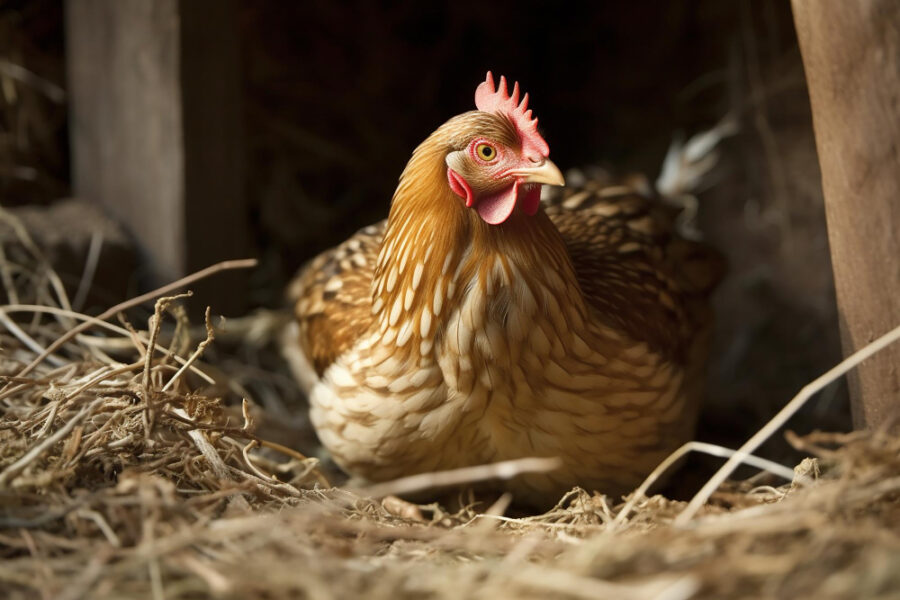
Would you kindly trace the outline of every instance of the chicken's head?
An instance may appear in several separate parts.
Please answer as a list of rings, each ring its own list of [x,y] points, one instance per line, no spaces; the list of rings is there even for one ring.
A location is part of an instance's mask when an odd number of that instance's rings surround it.
[[[538,210],[542,184],[563,185],[565,180],[556,165],[548,159],[549,147],[537,129],[537,120],[527,108],[528,93],[519,101],[519,86],[516,82],[510,95],[505,77],[501,76],[499,88],[495,86],[492,74],[488,72],[486,80],[478,86],[475,96],[477,110],[458,117],[466,120],[465,136],[456,139],[462,147],[449,152],[446,157],[447,177],[451,190],[464,200],[466,206],[475,209],[482,220],[491,225],[501,224],[511,216],[517,206],[527,215],[534,215]]]

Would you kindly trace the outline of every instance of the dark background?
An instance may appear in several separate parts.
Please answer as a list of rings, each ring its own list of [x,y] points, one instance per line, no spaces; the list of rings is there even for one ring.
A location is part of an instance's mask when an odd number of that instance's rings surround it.
[[[411,150],[448,117],[473,108],[474,90],[488,69],[523,83],[556,161],[564,168],[603,162],[621,169],[639,169],[654,178],[675,130],[708,128],[729,111],[746,111],[750,90],[742,71],[746,62],[742,29],[763,28],[764,37],[755,41],[756,60],[772,61],[796,50],[789,14],[783,2],[726,3],[714,1],[645,2],[513,3],[456,2],[441,6],[407,1],[386,6],[368,2],[304,3],[244,3],[242,10],[250,167],[250,197],[260,208],[261,246],[288,249],[291,263],[350,234],[359,226],[384,217],[391,192]],[[308,235],[298,236],[294,224],[301,220],[309,226]]]
[[[239,3],[236,43],[241,48],[248,230],[261,263],[246,292],[252,306],[279,306],[285,284],[302,262],[363,226],[386,216],[394,185],[412,149],[448,117],[473,108],[473,91],[488,69],[523,83],[558,166],[568,168],[600,165],[619,173],[637,171],[654,180],[669,142],[679,131],[690,134],[711,127],[728,113],[736,116],[743,130],[723,147],[723,158],[700,198],[700,221],[707,238],[729,257],[730,273],[717,295],[719,334],[711,372],[710,401],[701,432],[703,438],[733,444],[747,436],[806,383],[839,360],[840,354],[820,185],[803,74],[788,3],[780,0],[690,0],[568,3],[456,2],[444,5],[417,3],[243,1]],[[0,202],[5,206],[50,205],[69,194],[69,166],[66,121],[63,7],[59,0],[0,1]],[[831,389],[792,424],[798,429],[850,429],[844,392]],[[24,81],[10,76],[9,65],[25,67],[35,78]]]

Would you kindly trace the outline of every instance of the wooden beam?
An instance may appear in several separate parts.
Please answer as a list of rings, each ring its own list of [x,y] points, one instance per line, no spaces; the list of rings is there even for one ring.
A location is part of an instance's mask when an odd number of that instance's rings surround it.
[[[100,204],[106,212],[124,224],[137,240],[148,266],[146,285],[155,285],[220,260],[244,257],[248,250],[247,218],[243,190],[240,137],[241,114],[236,0],[66,0],[66,24],[74,194]],[[201,285],[198,304],[212,303],[217,312],[240,312],[245,295],[242,274],[233,273]]]
[[[808,84],[821,171],[844,354],[849,354],[900,324],[900,3],[895,0],[791,0]],[[900,348],[896,344],[863,363],[849,382],[856,427],[876,427],[897,414],[900,407]]]

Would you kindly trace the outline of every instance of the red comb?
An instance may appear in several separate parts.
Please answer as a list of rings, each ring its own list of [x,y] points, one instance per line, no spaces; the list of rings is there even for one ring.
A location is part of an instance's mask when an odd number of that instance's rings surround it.
[[[494,78],[489,70],[485,81],[476,88],[475,99],[476,106],[480,111],[505,114],[515,125],[522,140],[523,154],[527,157],[536,159],[548,157],[549,153],[549,148],[543,137],[538,133],[537,126],[538,120],[532,117],[532,111],[527,109],[529,98],[527,92],[519,104],[519,85],[517,81],[514,85],[511,97],[509,94],[505,77],[501,75],[499,88],[495,88]]]

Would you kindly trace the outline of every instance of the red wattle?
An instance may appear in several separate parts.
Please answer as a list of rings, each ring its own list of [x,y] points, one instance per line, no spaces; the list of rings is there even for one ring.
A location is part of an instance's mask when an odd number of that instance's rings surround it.
[[[451,190],[465,201],[466,207],[474,206],[481,219],[490,225],[497,225],[503,223],[512,215],[518,202],[524,214],[531,216],[537,212],[540,202],[541,185],[529,183],[520,186],[520,180],[515,180],[513,184],[495,193],[481,196],[476,200],[469,184],[461,175],[449,167],[447,171],[448,180]]]
[[[515,208],[518,194],[519,183],[517,180],[514,184],[494,194],[483,196],[479,198],[475,208],[481,218],[487,223],[493,225],[501,224],[509,218]]]
[[[526,215],[533,216],[537,212],[540,204],[541,192],[541,184],[533,183],[529,183],[524,185],[520,188],[518,198],[519,206]]]

